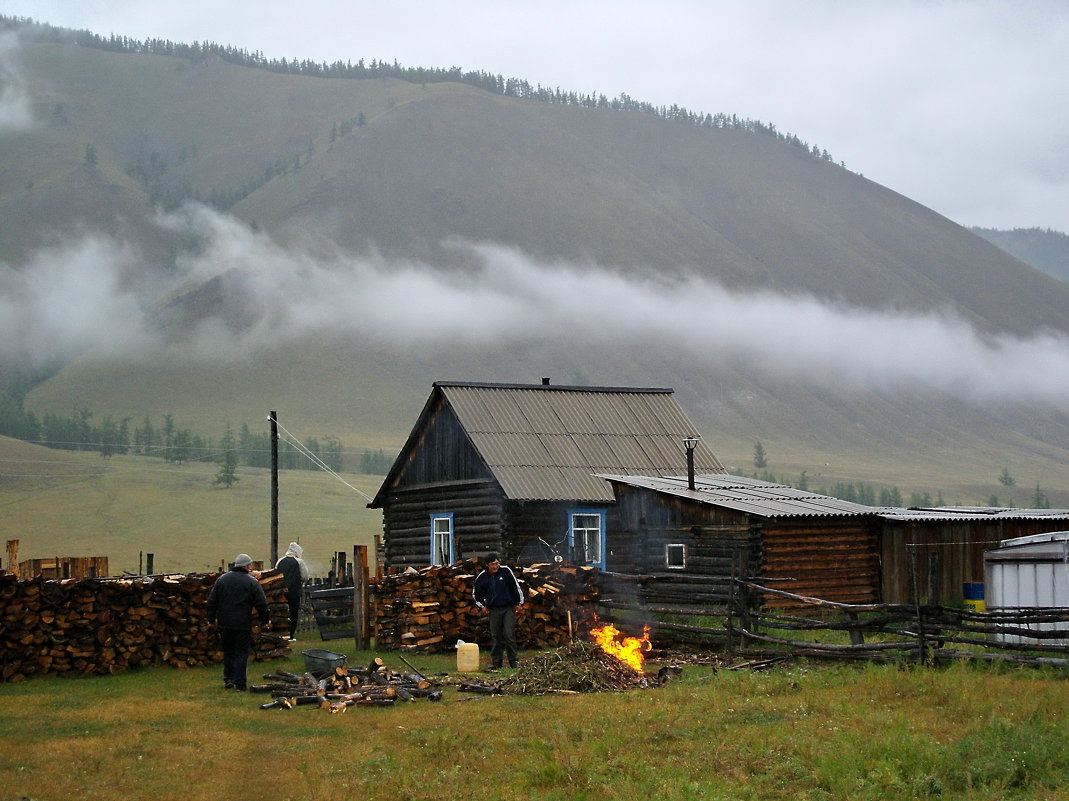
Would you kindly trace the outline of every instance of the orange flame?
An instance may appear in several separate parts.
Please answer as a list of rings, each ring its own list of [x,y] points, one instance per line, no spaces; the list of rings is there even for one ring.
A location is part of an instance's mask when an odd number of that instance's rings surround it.
[[[590,633],[598,645],[607,653],[617,658],[637,671],[642,672],[644,659],[644,652],[649,651],[652,646],[649,636],[650,627],[645,625],[642,637],[622,637],[620,631],[611,624],[607,624],[602,627],[591,629]]]

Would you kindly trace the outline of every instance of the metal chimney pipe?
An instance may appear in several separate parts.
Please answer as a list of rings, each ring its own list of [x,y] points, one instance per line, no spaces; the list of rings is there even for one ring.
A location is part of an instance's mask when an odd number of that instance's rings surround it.
[[[688,437],[683,440],[686,449],[688,484],[688,488],[695,491],[695,475],[694,452],[698,439],[697,437]]]

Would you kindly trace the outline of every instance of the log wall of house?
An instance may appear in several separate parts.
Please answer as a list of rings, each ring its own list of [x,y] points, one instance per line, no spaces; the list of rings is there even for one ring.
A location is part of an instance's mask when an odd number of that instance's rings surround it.
[[[809,517],[805,518],[774,518],[765,520],[762,535],[762,554],[760,583],[793,593],[844,603],[873,603],[880,599],[880,562],[876,533],[869,519],[854,517]],[[769,598],[765,601],[769,607],[791,605],[786,600]]]
[[[737,568],[751,574],[758,563],[759,531],[747,515],[707,504],[697,504],[686,500],[619,484],[616,489],[621,533],[614,537],[610,547],[616,554],[607,567],[611,571],[639,574],[653,578],[644,582],[638,598],[620,599],[651,604],[678,604],[725,603],[731,595],[731,580]],[[686,566],[682,570],[667,567],[665,545],[680,544],[686,546]]]
[[[453,517],[454,548],[457,559],[492,551],[502,550],[502,524],[505,500],[496,482],[489,480],[447,482],[400,489],[391,493],[384,507],[384,544],[387,566],[391,568],[420,567],[428,566],[430,558],[431,515],[451,513]]]
[[[504,498],[499,486],[450,409],[442,406],[428,423],[417,446],[409,454],[408,461],[398,473],[382,507],[386,563],[388,568],[425,567],[430,561],[431,515],[451,513],[453,517],[454,549],[457,559],[502,548]]]
[[[984,550],[996,547],[1001,540],[1032,535],[1066,528],[1066,520],[1048,519],[1011,519],[904,521],[880,519],[882,571],[882,602],[887,603],[908,603],[914,600],[913,583],[915,580],[921,599],[930,602],[954,602],[962,599],[964,582],[984,582]],[[913,560],[911,550],[915,554],[916,578],[911,576]]]
[[[395,488],[420,486],[448,481],[492,478],[492,474],[485,462],[475,449],[450,407],[442,407],[433,417],[422,431],[421,438],[408,455],[408,460],[398,474],[395,481]]]
[[[613,505],[583,503],[572,500],[568,501],[510,501],[506,510],[506,522],[503,534],[502,554],[510,563],[528,565],[550,561],[559,555],[566,562],[575,562],[568,546],[569,511],[577,508],[596,509],[606,511],[606,547],[608,551],[608,562],[612,563],[612,551],[619,527],[619,514]]]

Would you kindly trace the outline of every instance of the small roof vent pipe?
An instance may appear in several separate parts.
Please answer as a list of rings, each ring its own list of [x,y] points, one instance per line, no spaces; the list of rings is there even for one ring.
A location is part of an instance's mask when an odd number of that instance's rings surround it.
[[[686,448],[687,469],[688,483],[688,489],[695,490],[695,477],[694,450],[698,441],[698,437],[687,437],[682,440]]]

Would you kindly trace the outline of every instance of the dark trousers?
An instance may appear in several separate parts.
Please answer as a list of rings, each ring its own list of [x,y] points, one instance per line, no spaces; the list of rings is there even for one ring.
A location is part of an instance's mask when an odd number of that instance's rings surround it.
[[[514,606],[494,607],[489,609],[489,627],[492,640],[491,657],[491,662],[494,667],[501,667],[503,654],[507,656],[510,665],[515,666],[517,662],[517,653],[515,639],[516,616]]]
[[[289,636],[295,638],[297,630],[301,600],[301,589],[294,593],[286,593],[289,610]]]
[[[224,682],[242,690],[246,689],[247,683],[247,665],[252,643],[252,630],[234,629],[223,628],[221,632],[221,638],[223,654],[223,674]]]

